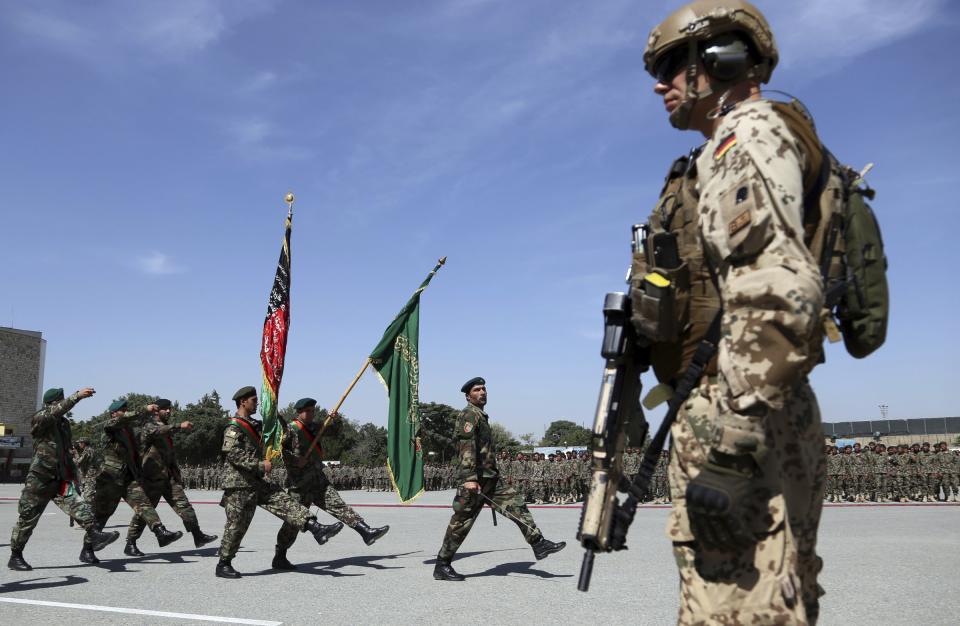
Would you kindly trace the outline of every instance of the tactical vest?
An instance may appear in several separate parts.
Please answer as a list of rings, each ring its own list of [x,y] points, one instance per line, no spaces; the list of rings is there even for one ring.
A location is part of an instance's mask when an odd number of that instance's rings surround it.
[[[720,299],[706,262],[699,232],[697,210],[698,203],[696,159],[700,148],[678,159],[671,166],[656,205],[648,221],[645,236],[635,240],[631,273],[632,322],[640,335],[651,340],[651,364],[659,382],[674,384],[689,365],[695,351],[720,307]],[[716,361],[714,357],[704,373],[709,376],[716,375]]]

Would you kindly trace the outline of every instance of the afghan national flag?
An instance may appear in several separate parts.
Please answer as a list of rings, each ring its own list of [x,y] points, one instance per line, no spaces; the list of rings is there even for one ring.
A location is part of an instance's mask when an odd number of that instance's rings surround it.
[[[263,441],[265,458],[270,459],[280,456],[280,447],[282,442],[283,430],[278,418],[277,401],[283,372],[290,318],[290,279],[291,263],[290,248],[292,221],[292,205],[286,218],[284,238],[274,282],[269,298],[266,316],[264,321],[261,350],[262,380],[259,411],[263,419]]]
[[[420,420],[418,397],[419,376],[418,348],[420,295],[446,260],[442,258],[386,330],[382,338],[369,357],[381,380],[387,388],[389,397],[388,433],[387,438],[388,470],[394,487],[403,503],[418,497],[424,491],[423,470],[423,456],[419,438]]]

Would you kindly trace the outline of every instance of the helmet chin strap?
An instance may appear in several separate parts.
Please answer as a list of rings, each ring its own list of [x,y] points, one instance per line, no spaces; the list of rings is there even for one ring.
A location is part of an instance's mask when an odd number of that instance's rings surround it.
[[[688,43],[688,57],[686,73],[686,88],[683,101],[678,106],[669,116],[670,124],[680,130],[689,130],[691,117],[693,109],[700,99],[708,97],[714,93],[712,80],[707,80],[707,87],[701,91],[697,91],[697,83],[699,56],[697,43],[692,41]]]

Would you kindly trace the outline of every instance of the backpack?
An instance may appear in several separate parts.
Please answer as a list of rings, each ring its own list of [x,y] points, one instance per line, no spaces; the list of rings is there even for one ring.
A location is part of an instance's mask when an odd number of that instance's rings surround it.
[[[802,146],[807,157],[804,175],[804,240],[820,267],[825,296],[824,329],[831,342],[840,341],[841,334],[848,353],[855,358],[867,357],[885,342],[889,311],[889,295],[886,275],[887,265],[879,224],[873,211],[867,201],[875,198],[875,191],[866,184],[864,177],[873,164],[859,172],[839,162],[819,140],[812,119],[799,101],[795,99],[789,103],[773,102],[773,106]]]

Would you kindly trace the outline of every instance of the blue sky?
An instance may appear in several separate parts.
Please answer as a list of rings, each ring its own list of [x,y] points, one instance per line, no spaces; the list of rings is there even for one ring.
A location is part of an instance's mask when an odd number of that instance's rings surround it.
[[[623,289],[631,224],[646,218],[671,160],[701,140],[671,129],[640,60],[648,30],[679,3],[606,0],[587,2],[464,0],[425,2],[284,2],[274,1],[52,2],[4,3],[0,11],[0,125],[0,208],[4,235],[0,253],[0,324],[41,331],[48,341],[45,386],[95,386],[99,394],[76,408],[80,418],[102,411],[111,398],[133,390],[189,402],[214,388],[227,398],[241,385],[259,385],[259,335],[281,239],[285,192],[294,190],[292,325],[281,404],[309,394],[328,407],[336,401],[392,317],[440,256],[450,259],[422,298],[421,399],[461,405],[461,382],[478,374],[488,378],[490,414],[517,434],[541,431],[554,418],[590,423],[600,376],[600,308],[604,292]],[[887,345],[867,360],[856,361],[835,345],[812,377],[826,421],[878,418],[880,402],[890,405],[890,417],[958,415],[953,376],[960,329],[955,281],[960,213],[956,210],[959,78],[952,52],[960,32],[958,4],[945,1],[813,0],[804,3],[760,2],[778,35],[782,61],[770,86],[803,98],[831,150],[850,165],[877,164],[870,175],[891,266],[892,312]],[[343,408],[353,418],[385,423],[386,397],[375,377],[367,375]]]

